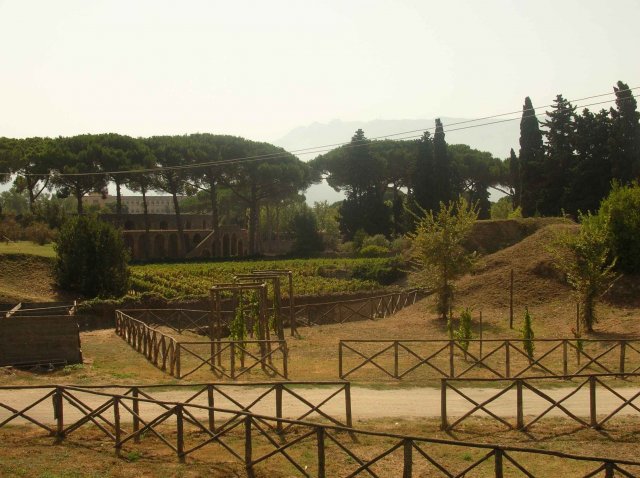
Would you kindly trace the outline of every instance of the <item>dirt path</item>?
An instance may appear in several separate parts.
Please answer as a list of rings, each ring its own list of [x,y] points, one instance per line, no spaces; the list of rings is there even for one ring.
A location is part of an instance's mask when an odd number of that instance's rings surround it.
[[[440,416],[440,389],[424,388],[382,390],[352,387],[352,406],[354,422],[359,419],[390,418],[431,418]],[[13,391],[0,390],[0,403],[21,410],[47,394],[42,390],[31,390]],[[585,387],[562,404],[574,414],[585,419],[589,418],[589,390]],[[514,417],[516,413],[516,391],[508,392],[487,407],[503,417]],[[283,396],[283,417],[295,419],[309,411],[309,406],[284,391]],[[604,390],[598,390],[596,397],[598,416],[604,416],[623,404],[621,399]],[[226,387],[225,391],[236,401],[246,406],[267,389],[258,387],[243,388]],[[525,415],[539,414],[550,406],[549,402],[531,392],[525,390],[523,397]],[[460,416],[470,409],[472,405],[453,391],[448,391],[447,413],[450,418]],[[317,404],[329,397],[334,389],[326,388],[295,388],[295,392],[313,404]],[[154,399],[171,402],[182,402],[191,398],[196,391],[178,390],[149,392]],[[53,423],[52,400],[48,398],[27,412],[29,416],[45,423]],[[343,420],[345,416],[344,396],[341,392],[321,407],[324,412]],[[254,413],[275,416],[275,393],[271,392],[265,399],[251,408]],[[478,402],[484,401],[497,393],[498,389],[461,388],[460,390]],[[92,409],[107,401],[108,397],[81,392],[72,393]],[[64,416],[67,423],[82,416],[81,412],[65,401]],[[215,393],[215,407],[237,409],[237,405],[228,399]],[[142,402],[140,408],[142,416],[149,416],[162,411],[161,407]],[[558,388],[544,391],[551,397],[557,399],[565,397],[573,388]],[[619,393],[628,398],[640,393],[640,388],[622,388]],[[207,402],[206,392],[190,402],[205,406]],[[639,413],[628,405],[620,411],[620,415],[630,415]],[[0,423],[12,414],[4,408],[0,407]],[[550,411],[549,416],[565,416],[564,412],[556,408]],[[192,409],[192,413],[199,417],[205,417],[207,411]],[[123,420],[131,419],[130,415],[123,412]],[[26,423],[21,419],[11,423]],[[113,390],[113,393],[122,393],[122,390]],[[640,402],[640,397],[635,402]]]

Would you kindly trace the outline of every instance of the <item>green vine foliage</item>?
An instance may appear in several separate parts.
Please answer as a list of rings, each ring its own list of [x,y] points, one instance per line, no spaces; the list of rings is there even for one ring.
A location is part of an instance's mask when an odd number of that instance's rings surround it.
[[[465,308],[461,313],[460,318],[458,329],[454,331],[454,335],[455,339],[466,354],[469,347],[470,341],[473,337],[472,328],[472,321],[471,312],[469,308]]]
[[[525,350],[530,361],[533,361],[535,349],[535,345],[533,340],[535,336],[534,335],[533,326],[532,324],[533,320],[527,308],[525,308],[525,312],[524,321],[522,332],[523,346]]]

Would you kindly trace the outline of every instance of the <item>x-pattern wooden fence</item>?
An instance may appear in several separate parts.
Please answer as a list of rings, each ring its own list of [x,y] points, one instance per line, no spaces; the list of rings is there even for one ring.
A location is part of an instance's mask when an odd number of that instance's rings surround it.
[[[536,472],[543,476],[549,476],[548,472],[538,470],[560,459],[565,476],[593,477],[636,476],[640,468],[640,462],[571,455],[552,451],[459,442],[360,430],[344,427],[259,415],[244,411],[216,408],[196,404],[153,400],[148,398],[71,386],[57,386],[43,390],[44,395],[22,410],[0,404],[12,414],[0,424],[0,428],[19,417],[28,419],[62,441],[86,425],[92,424],[114,443],[116,453],[121,453],[130,442],[155,439],[159,445],[169,448],[181,461],[205,448],[217,447],[233,460],[244,466],[248,477],[254,477],[261,463],[276,459],[290,466],[295,474],[307,477],[346,476],[422,476],[426,473],[449,477],[482,476],[536,476],[531,470],[531,458],[537,458]],[[52,397],[53,426],[44,420],[30,418],[27,412]],[[227,422],[212,429],[207,421],[210,413],[238,415],[239,419]],[[70,406],[80,411],[81,419],[65,423],[65,409]],[[82,394],[100,397],[101,405],[91,406]],[[361,441],[376,442],[364,450],[358,445]],[[283,433],[290,426],[295,426],[296,433]],[[470,462],[458,457],[473,456]],[[446,448],[444,453],[435,447]],[[313,449],[313,454],[303,453]],[[286,424],[278,429],[278,423]]]
[[[401,379],[409,375],[420,373],[422,377],[439,378],[443,377],[454,378],[474,377],[491,378],[512,378],[534,376],[554,376],[558,377],[590,373],[623,374],[640,372],[640,339],[613,340],[599,339],[534,339],[535,356],[529,357],[523,346],[523,340],[507,339],[469,340],[467,351],[457,340],[341,340],[339,344],[339,377],[344,380],[359,371],[376,372],[378,376]]]
[[[458,384],[459,379],[441,379],[441,427],[446,430],[450,430],[469,418],[480,414],[488,416],[510,429],[519,430],[528,430],[536,423],[553,411],[559,411],[563,417],[568,417],[582,426],[597,429],[603,429],[606,423],[626,409],[640,414],[640,392],[634,392],[629,396],[625,396],[618,390],[607,383],[603,379],[620,377],[618,375],[600,374],[596,375],[564,377],[578,380],[562,397],[556,398],[551,397],[549,392],[536,385],[540,380],[557,377],[544,377],[509,379],[502,379],[497,382],[504,384],[500,390],[485,399],[473,398],[474,388],[468,388],[463,392]],[[455,396],[461,397],[471,405],[470,409],[450,423],[447,408],[449,397],[448,391],[452,391]],[[589,395],[580,399],[589,404],[589,417],[580,416],[580,412],[572,411],[567,401],[584,389]],[[525,391],[531,397],[545,404],[545,409],[530,416],[525,418]],[[615,408],[604,411],[599,409],[597,397],[601,398],[607,394],[612,395],[620,401]],[[515,403],[516,417],[515,423],[503,415],[508,410],[512,410]],[[494,379],[474,379],[466,383],[495,383]],[[501,399],[510,402],[511,406],[495,403]],[[639,378],[640,374],[626,374],[625,378]],[[493,409],[488,408],[493,403]]]
[[[259,367],[267,376],[288,379],[288,349],[284,340],[202,341],[179,341],[142,321],[134,318],[119,309],[116,313],[116,333],[157,367],[177,378],[185,378],[205,369],[210,371],[219,378],[227,378],[235,380]],[[276,364],[280,357],[280,365]]]
[[[294,320],[299,324],[310,326],[329,323],[344,323],[353,321],[370,320],[387,317],[394,314],[406,306],[414,304],[424,294],[416,289],[377,296],[331,302],[294,305]]]
[[[181,335],[186,330],[191,330],[202,335],[208,335],[205,333],[211,322],[211,311],[205,310],[177,309],[127,309],[120,312],[149,325],[154,327],[163,326],[173,330]]]

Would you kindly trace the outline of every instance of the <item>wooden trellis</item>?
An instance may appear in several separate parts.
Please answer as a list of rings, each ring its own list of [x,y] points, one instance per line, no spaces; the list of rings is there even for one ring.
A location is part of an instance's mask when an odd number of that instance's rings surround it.
[[[258,276],[273,276],[286,277],[288,282],[289,314],[289,324],[292,337],[297,334],[297,327],[294,309],[295,303],[295,299],[293,283],[293,271],[281,269],[270,269],[268,270],[255,270],[251,271],[252,274]]]
[[[285,340],[282,317],[280,275],[274,274],[252,274],[239,274],[233,277],[236,283],[245,284],[262,284],[268,281],[271,285],[271,301],[270,306],[267,302],[267,312],[268,318],[272,317],[274,321],[274,329],[280,340]],[[268,295],[269,289],[267,286],[267,300],[269,299]]]

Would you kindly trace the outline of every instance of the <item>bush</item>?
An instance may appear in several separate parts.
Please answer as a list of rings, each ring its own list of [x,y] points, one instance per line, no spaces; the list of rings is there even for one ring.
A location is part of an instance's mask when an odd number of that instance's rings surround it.
[[[615,184],[609,196],[602,202],[599,213],[607,224],[607,233],[612,253],[617,259],[617,265],[620,270],[627,273],[640,273],[640,186],[636,182],[629,186],[620,186]]]
[[[470,341],[473,337],[472,328],[472,320],[470,308],[466,308],[461,312],[459,325],[458,330],[454,331],[453,334],[456,340],[466,355],[467,354]]]
[[[378,257],[383,257],[390,253],[388,249],[380,246],[374,245],[367,245],[362,248],[359,253],[360,256],[369,258]]]
[[[404,277],[406,274],[403,270],[403,263],[397,259],[388,259],[390,260],[361,264],[353,268],[353,278],[364,280],[368,280],[377,282],[382,285],[389,285]]]
[[[66,222],[59,233],[54,246],[57,256],[55,267],[55,274],[58,285],[63,289],[78,292],[88,297],[118,297],[123,295],[128,291],[129,281],[128,257],[125,246],[120,233],[112,226],[93,217],[77,216]]]
[[[8,216],[3,219],[0,223],[0,240],[4,241],[8,240],[13,241],[17,241],[21,239],[22,235],[22,229],[19,223],[12,217]]]
[[[54,231],[49,228],[46,224],[39,222],[35,222],[25,228],[24,235],[25,239],[31,241],[40,245],[44,245],[50,243],[55,237]]]
[[[398,254],[405,252],[409,250],[411,246],[411,240],[404,236],[396,238],[392,241],[390,249],[391,249],[391,252]]]
[[[377,234],[373,236],[366,236],[362,242],[362,248],[369,246],[376,246],[388,250],[390,249],[390,244],[389,240],[387,240],[385,236],[381,234]]]
[[[307,205],[293,217],[292,224],[296,238],[292,248],[292,252],[297,255],[306,256],[321,252],[324,248],[322,238],[318,232],[316,217],[311,209]]]

